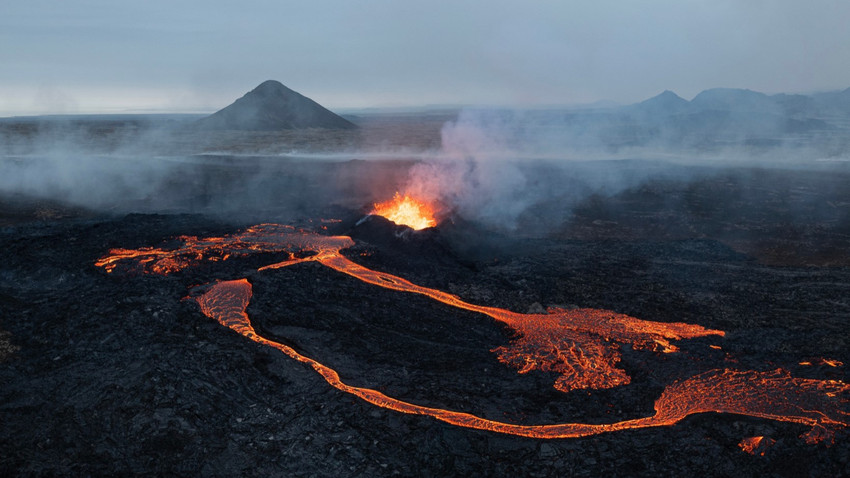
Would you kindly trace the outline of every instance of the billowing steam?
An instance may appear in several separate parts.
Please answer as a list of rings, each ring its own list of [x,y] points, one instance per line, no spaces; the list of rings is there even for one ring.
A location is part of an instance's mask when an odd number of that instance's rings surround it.
[[[155,147],[167,133],[165,126],[116,122],[62,119],[16,121],[10,119],[0,124],[0,137],[3,141],[0,152],[0,194],[53,200],[94,209],[111,209],[119,207],[124,210],[154,197],[165,185],[179,176],[179,164],[158,159]]]
[[[446,123],[441,130],[442,149],[437,158],[416,164],[410,171],[410,178],[405,190],[415,196],[434,203],[442,204],[463,216],[494,224],[512,225],[533,199],[534,191],[530,188],[524,173],[511,155],[512,149],[509,139],[513,132],[510,125],[491,115],[479,115],[464,110],[455,121]]]
[[[721,167],[753,166],[806,168],[818,165],[847,162],[850,140],[847,120],[850,116],[850,90],[808,97],[800,95],[767,95],[747,90],[719,89],[705,91],[689,102],[668,91],[641,103],[622,107],[523,110],[470,108],[462,110],[455,119],[445,123],[441,131],[441,148],[437,154],[412,168],[405,192],[442,205],[464,218],[502,229],[544,229],[555,227],[570,217],[572,207],[592,194],[613,195],[653,178],[688,180],[699,174],[716,174]]]
[[[404,191],[429,202],[440,204],[452,213],[496,229],[513,230],[520,226],[539,230],[552,229],[569,217],[572,206],[592,193],[614,194],[645,179],[647,175],[660,173],[626,168],[603,160],[619,159],[626,156],[601,150],[596,140],[574,138],[575,132],[561,119],[518,111],[474,109],[466,109],[460,112],[456,120],[447,122],[441,129],[442,146],[439,153],[413,166]],[[661,175],[673,175],[673,171],[664,171]]]
[[[332,205],[359,211],[391,198],[396,191],[439,206],[443,213],[498,229],[548,232],[570,219],[575,206],[592,195],[611,196],[651,178],[689,179],[693,174],[705,174],[705,166],[755,164],[806,167],[822,160],[841,164],[850,148],[850,90],[822,96],[780,95],[768,96],[746,90],[708,90],[688,102],[669,91],[641,103],[623,107],[523,110],[467,108],[457,112],[364,116],[356,119],[358,130],[299,129],[283,131],[200,131],[190,126],[198,117],[142,117],[17,119],[0,119],[0,194],[44,198],[112,212],[202,212],[249,220],[286,220],[287,215],[311,216],[319,208]]]

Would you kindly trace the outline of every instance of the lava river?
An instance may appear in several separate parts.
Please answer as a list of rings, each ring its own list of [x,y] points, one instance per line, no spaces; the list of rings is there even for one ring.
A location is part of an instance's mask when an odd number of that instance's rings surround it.
[[[178,247],[166,248],[115,249],[95,263],[110,273],[118,269],[165,275],[205,261],[219,261],[260,252],[287,253],[288,260],[262,267],[259,271],[278,269],[309,261],[319,263],[367,283],[395,291],[419,294],[451,306],[489,316],[516,331],[516,338],[509,345],[493,349],[500,361],[524,373],[535,370],[558,373],[554,387],[563,392],[579,389],[603,389],[629,384],[631,378],[619,367],[621,343],[635,348],[674,353],[678,350],[673,341],[711,335],[723,337],[724,331],[707,329],[695,324],[652,322],[601,309],[550,309],[547,314],[522,314],[503,309],[468,303],[457,296],[415,284],[397,276],[369,269],[346,258],[339,252],[355,243],[348,237],[323,235],[275,224],[262,224],[233,235],[205,238],[181,235]],[[831,442],[835,430],[850,426],[847,397],[850,385],[840,381],[795,378],[782,369],[768,372],[714,369],[668,385],[654,404],[655,414],[649,417],[604,424],[563,423],[542,425],[522,425],[490,420],[462,412],[428,407],[393,398],[373,389],[346,385],[335,370],[303,355],[291,347],[257,335],[246,312],[252,293],[252,285],[245,278],[220,282],[196,291],[193,298],[206,316],[258,343],[274,348],[314,369],[333,387],[356,396],[374,405],[404,413],[430,416],[453,425],[537,438],[570,438],[620,430],[671,425],[692,414],[707,412],[732,413],[802,424],[812,427],[803,437],[810,443]]]

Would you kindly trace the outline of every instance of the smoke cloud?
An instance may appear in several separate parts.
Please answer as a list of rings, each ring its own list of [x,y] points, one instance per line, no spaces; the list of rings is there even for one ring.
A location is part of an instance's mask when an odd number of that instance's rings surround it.
[[[461,111],[456,120],[447,122],[441,130],[442,148],[431,158],[413,166],[404,190],[417,197],[442,205],[452,213],[492,228],[507,230],[555,227],[569,217],[573,205],[593,193],[613,194],[646,178],[650,173],[603,162],[630,157],[625,153],[607,151],[598,146],[599,140],[578,137],[563,120],[521,111],[469,109]]]
[[[850,90],[816,95],[766,95],[748,90],[708,89],[689,102],[668,91],[641,103],[622,107],[520,110],[469,108],[460,111],[456,119],[447,121],[440,131],[441,146],[434,156],[413,166],[404,189],[408,193],[445,206],[452,213],[488,226],[506,230],[555,227],[570,217],[573,206],[592,195],[611,196],[649,180],[690,180],[696,175],[716,174],[722,167],[817,168],[828,162],[836,164],[847,163],[850,156],[850,133],[843,118],[850,117],[850,97]]]
[[[622,107],[523,110],[466,108],[456,112],[378,113],[351,118],[361,126],[357,130],[201,131],[187,127],[198,117],[134,116],[0,119],[0,194],[50,199],[108,212],[200,212],[242,222],[312,217],[334,207],[363,212],[373,203],[388,199],[396,190],[442,206],[443,214],[499,230],[544,234],[556,230],[573,217],[574,209],[589,198],[613,196],[650,180],[685,180],[717,173],[721,167],[753,166],[799,168],[849,165],[850,137],[844,118],[850,117],[850,90],[807,97],[796,95],[765,95],[745,90],[711,90],[688,102],[669,91],[639,104]]]

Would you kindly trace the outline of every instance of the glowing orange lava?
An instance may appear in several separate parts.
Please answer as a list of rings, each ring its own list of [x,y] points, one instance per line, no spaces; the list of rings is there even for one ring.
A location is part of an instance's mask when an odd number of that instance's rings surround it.
[[[121,264],[126,270],[161,275],[167,275],[204,262],[215,262],[262,252],[287,253],[293,259],[296,253],[325,249],[338,250],[353,246],[353,241],[347,237],[333,237],[310,234],[291,227],[275,224],[259,224],[246,229],[242,233],[220,237],[198,238],[194,236],[180,236],[174,239],[181,244],[171,249],[144,247],[137,249],[111,249],[110,254],[97,260],[94,264],[110,273]]]
[[[744,452],[752,455],[759,454],[760,456],[764,456],[766,449],[775,444],[776,440],[760,436],[755,436],[753,437],[748,437],[741,440],[738,445]]]
[[[436,212],[432,206],[423,202],[413,198],[406,194],[402,196],[397,191],[392,200],[374,204],[374,208],[371,213],[372,214],[381,216],[399,225],[405,225],[410,227],[415,230],[420,230],[438,225],[435,216]]]
[[[711,335],[723,336],[725,332],[685,323],[658,323],[599,309],[551,309],[548,314],[522,314],[502,309],[471,304],[454,295],[414,284],[400,277],[366,268],[341,255],[340,250],[352,246],[354,241],[344,236],[329,237],[272,224],[251,227],[242,233],[218,238],[200,239],[184,236],[182,245],[171,250],[148,248],[132,251],[119,249],[96,263],[110,272],[120,266],[164,275],[187,266],[206,259],[206,254],[265,252],[288,252],[291,259],[259,269],[273,270],[309,261],[314,261],[370,284],[397,291],[423,295],[451,306],[487,315],[514,329],[518,336],[511,344],[493,350],[502,362],[519,369],[520,373],[537,370],[559,373],[554,386],[560,391],[588,388],[609,388],[630,383],[630,377],[616,365],[620,360],[619,344],[673,354],[678,349],[671,341]],[[245,279],[221,282],[205,287],[193,298],[208,317],[258,343],[272,347],[301,362],[308,364],[332,386],[375,405],[404,413],[425,415],[459,426],[537,438],[559,438],[578,437],[619,430],[671,425],[692,414],[709,412],[732,413],[803,424],[813,428],[802,437],[809,443],[832,442],[835,429],[850,426],[850,415],[847,410],[850,385],[840,381],[793,378],[784,370],[764,372],[723,369],[711,370],[667,386],[655,403],[655,414],[648,417],[605,424],[568,423],[545,425],[521,425],[489,420],[462,412],[422,406],[390,397],[376,390],[348,385],[342,381],[337,372],[288,346],[257,335],[246,312],[253,286]]]
[[[822,358],[818,357],[811,360],[803,361],[799,362],[799,365],[809,366],[818,365],[826,365],[832,367],[843,367],[844,364],[838,360]]]

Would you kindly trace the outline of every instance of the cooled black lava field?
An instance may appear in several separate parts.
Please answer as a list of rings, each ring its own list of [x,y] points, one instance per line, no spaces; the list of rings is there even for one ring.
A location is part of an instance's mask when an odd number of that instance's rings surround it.
[[[470,429],[379,408],[332,387],[308,366],[247,339],[209,319],[187,295],[193,286],[247,277],[254,294],[247,310],[259,332],[335,369],[346,382],[422,405],[471,413],[492,420],[528,425],[571,422],[610,423],[653,415],[653,403],[669,384],[715,368],[762,371],[782,369],[799,378],[850,382],[850,174],[844,169],[721,168],[626,162],[606,168],[670,168],[687,174],[659,175],[609,193],[600,190],[569,202],[566,195],[533,205],[509,227],[499,228],[450,212],[436,228],[412,233],[377,217],[362,221],[370,205],[358,200],[368,179],[382,177],[381,194],[392,194],[391,179],[408,164],[359,162],[289,165],[266,183],[241,183],[238,168],[228,164],[196,165],[184,191],[167,199],[172,204],[227,204],[215,191],[265,188],[261,200],[227,210],[187,214],[177,206],[144,213],[103,212],[25,196],[3,197],[0,247],[0,471],[13,476],[506,476],[850,476],[850,432],[842,426],[820,444],[805,441],[810,426],[743,415],[708,413],[692,415],[672,426],[620,431],[580,438],[543,440]],[[520,373],[500,362],[491,350],[509,343],[513,332],[486,316],[453,308],[424,297],[376,287],[312,262],[259,272],[258,268],[284,259],[280,254],[262,253],[204,263],[165,276],[97,268],[95,262],[115,248],[174,247],[178,236],[223,237],[260,222],[279,222],[321,233],[352,236],[355,245],[342,253],[356,263],[461,297],[464,301],[526,313],[542,312],[549,307],[606,309],[653,322],[687,322],[727,333],[678,342],[680,353],[668,354],[622,346],[622,367],[633,380],[630,385],[603,390],[555,391],[551,372]],[[535,188],[578,184],[542,166],[526,173]],[[748,454],[739,444],[748,437],[764,437],[767,444]],[[267,201],[292,196],[296,186],[301,202],[276,209]],[[344,189],[341,176],[361,178],[337,196],[323,196],[324,188]]]

